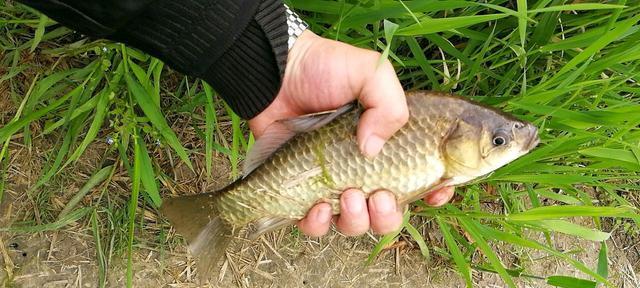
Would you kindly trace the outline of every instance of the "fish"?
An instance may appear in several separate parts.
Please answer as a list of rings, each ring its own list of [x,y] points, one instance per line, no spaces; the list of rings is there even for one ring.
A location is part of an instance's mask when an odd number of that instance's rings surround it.
[[[213,268],[223,257],[230,241],[241,236],[241,230],[247,239],[255,239],[265,233],[293,224],[304,217],[313,205],[322,202],[330,203],[334,215],[340,214],[339,195],[348,188],[358,188],[367,195],[384,188],[394,194],[399,205],[407,205],[444,186],[459,186],[484,176],[531,151],[539,142],[537,127],[491,107],[480,104],[463,97],[431,91],[414,91],[405,93],[410,117],[408,122],[388,140],[379,154],[373,158],[363,155],[357,147],[356,132],[359,117],[363,110],[352,103],[334,110],[273,122],[253,145],[246,158],[242,177],[220,190],[214,192],[165,199],[161,211],[179,234],[186,238],[190,253],[197,257],[199,273],[210,275]]]

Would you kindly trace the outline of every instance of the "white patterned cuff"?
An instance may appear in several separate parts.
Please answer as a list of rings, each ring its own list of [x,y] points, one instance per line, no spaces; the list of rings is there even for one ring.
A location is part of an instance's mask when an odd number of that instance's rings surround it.
[[[306,23],[293,11],[285,4],[283,4],[286,9],[287,18],[288,32],[289,37],[288,40],[288,49],[290,50],[293,46],[298,37],[310,26]]]

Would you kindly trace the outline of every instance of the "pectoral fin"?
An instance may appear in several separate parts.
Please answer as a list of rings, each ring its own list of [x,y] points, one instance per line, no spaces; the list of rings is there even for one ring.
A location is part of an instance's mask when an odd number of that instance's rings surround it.
[[[299,133],[312,131],[325,125],[341,115],[351,110],[356,105],[352,104],[347,104],[335,110],[305,115],[298,117],[280,120],[275,122],[268,126],[262,136],[254,144],[248,154],[244,162],[243,175],[245,177],[259,166],[289,140]]]

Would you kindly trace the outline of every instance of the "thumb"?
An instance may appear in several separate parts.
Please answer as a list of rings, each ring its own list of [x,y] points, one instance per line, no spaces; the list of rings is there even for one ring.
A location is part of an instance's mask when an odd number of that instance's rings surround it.
[[[404,92],[400,83],[390,62],[386,59],[381,65],[377,65],[379,59],[376,57],[375,62],[359,67],[372,67],[372,72],[366,77],[362,87],[359,99],[365,110],[361,117],[358,125],[357,138],[361,152],[369,157],[376,156],[381,150],[385,142],[408,121],[409,115]]]

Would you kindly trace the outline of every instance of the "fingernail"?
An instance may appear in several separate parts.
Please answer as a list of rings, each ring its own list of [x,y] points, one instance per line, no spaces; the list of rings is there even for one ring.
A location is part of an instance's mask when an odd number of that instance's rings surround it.
[[[436,193],[436,194],[431,196],[427,204],[431,206],[441,206],[443,201],[445,201],[445,197],[444,193]]]
[[[364,146],[363,153],[368,157],[373,157],[377,155],[381,150],[385,142],[385,140],[376,135],[370,135],[366,140]]]
[[[373,201],[373,206],[377,213],[382,214],[389,214],[395,212],[397,208],[396,201],[395,197],[391,193],[380,191],[382,192],[377,192],[371,196]]]
[[[331,209],[329,205],[321,205],[319,209],[317,209],[315,214],[313,218],[316,222],[321,223],[325,223],[330,221],[332,216]]]
[[[346,209],[349,213],[354,214],[361,214],[364,209],[364,205],[365,201],[364,197],[361,193],[348,191],[346,192],[345,192],[343,201],[344,201],[343,209]]]

